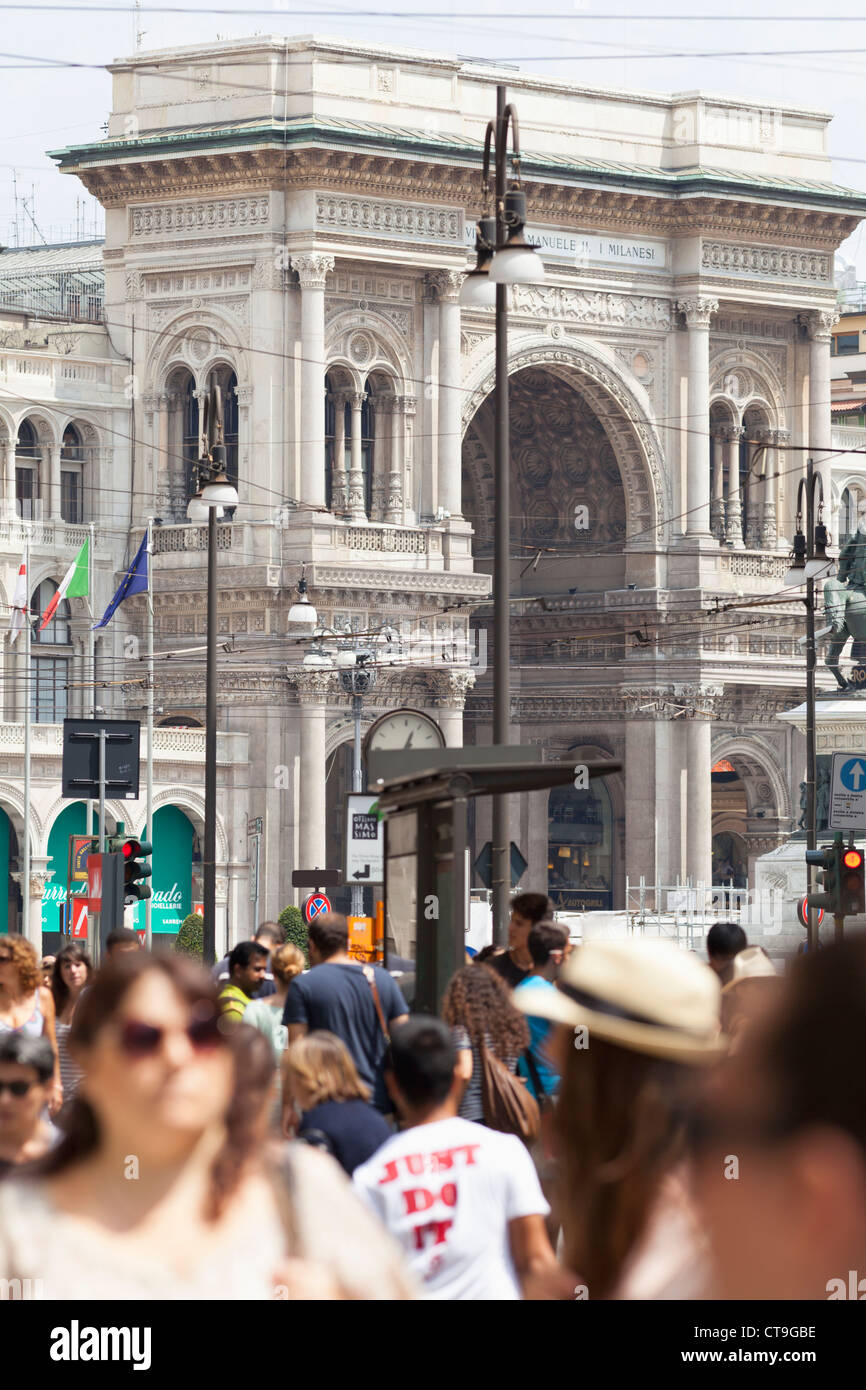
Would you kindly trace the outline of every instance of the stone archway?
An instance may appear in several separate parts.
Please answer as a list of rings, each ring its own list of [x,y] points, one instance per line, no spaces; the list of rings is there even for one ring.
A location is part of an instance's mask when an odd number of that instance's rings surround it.
[[[741,866],[742,872],[733,874],[753,885],[755,861],[763,853],[786,839],[791,827],[790,793],[772,749],[763,744],[759,736],[750,735],[748,739],[723,738],[713,748],[713,775],[712,824],[714,853],[713,864],[714,881],[727,881],[732,875],[723,873],[722,857],[732,849],[741,857],[730,862],[735,871]],[[746,887],[745,882],[734,885]]]
[[[622,543],[630,550],[652,549],[670,539],[667,520],[673,512],[671,488],[647,393],[626,383],[617,366],[597,344],[581,341],[552,345],[548,338],[525,338],[514,345],[508,363],[512,389],[516,375],[532,370],[566,385],[581,399],[580,413],[586,418],[594,416],[615,458],[625,499],[625,525]],[[493,511],[492,433],[482,427],[481,408],[491,411],[495,376],[491,353],[467,374],[462,415],[464,434],[464,484],[468,492],[470,512],[479,535],[491,534]]]

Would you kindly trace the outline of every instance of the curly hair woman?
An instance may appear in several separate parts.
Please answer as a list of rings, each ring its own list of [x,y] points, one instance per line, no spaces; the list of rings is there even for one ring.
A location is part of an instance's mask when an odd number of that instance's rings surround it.
[[[483,1044],[513,1071],[520,1056],[529,1045],[529,1030],[523,1015],[512,1005],[509,988],[491,969],[472,964],[459,970],[449,982],[442,1004],[442,1018],[451,1027],[454,1044],[458,1051],[461,1073],[468,1083],[459,1109],[459,1117],[484,1124],[482,1094],[480,1049]]]
[[[0,939],[0,1032],[33,1037],[44,1037],[50,1044],[55,1060],[54,1078],[49,1091],[48,1109],[53,1116],[62,1106],[63,1094],[55,1032],[55,1007],[51,991],[43,985],[40,962],[33,947],[23,937],[11,934]]]

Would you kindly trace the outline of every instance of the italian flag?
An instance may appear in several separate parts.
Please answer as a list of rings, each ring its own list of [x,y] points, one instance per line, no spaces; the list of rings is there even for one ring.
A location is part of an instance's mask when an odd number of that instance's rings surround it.
[[[60,601],[66,597],[87,597],[89,593],[89,536],[83,544],[76,557],[61,581],[59,586],[48,605],[42,617],[39,630],[43,630],[51,620]]]

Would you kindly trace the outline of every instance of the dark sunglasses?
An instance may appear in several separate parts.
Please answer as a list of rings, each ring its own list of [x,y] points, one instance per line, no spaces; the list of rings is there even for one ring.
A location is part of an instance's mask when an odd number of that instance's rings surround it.
[[[25,1097],[36,1083],[24,1080],[4,1081],[0,1080],[0,1096],[7,1088],[13,1097],[20,1098]]]
[[[129,1019],[121,1025],[120,1034],[121,1047],[128,1056],[139,1058],[156,1054],[162,1045],[166,1032],[164,1028]],[[211,1051],[225,1042],[225,1036],[220,1027],[220,1018],[216,1013],[205,1018],[192,1021],[184,1031],[195,1052]]]

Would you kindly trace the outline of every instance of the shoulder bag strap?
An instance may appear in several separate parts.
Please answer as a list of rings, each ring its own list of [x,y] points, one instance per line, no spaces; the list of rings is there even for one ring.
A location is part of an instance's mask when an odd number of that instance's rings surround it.
[[[536,1062],[532,1054],[531,1046],[525,1049],[523,1056],[538,1103],[541,1105],[546,1098],[546,1093],[542,1083]]]
[[[366,965],[361,967],[365,978],[369,984],[380,1027],[387,1045],[390,1040],[389,1034],[382,1008],[374,971],[371,966]]]

